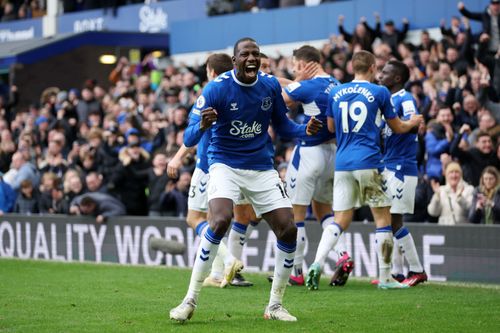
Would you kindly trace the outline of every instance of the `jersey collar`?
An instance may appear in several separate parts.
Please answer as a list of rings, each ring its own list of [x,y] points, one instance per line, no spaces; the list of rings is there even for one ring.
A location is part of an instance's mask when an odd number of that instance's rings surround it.
[[[405,89],[403,87],[402,89],[392,94],[391,97],[398,96],[396,95],[401,95],[404,91],[405,93]]]
[[[258,82],[258,78],[260,73],[257,74],[257,78],[256,79],[253,83],[249,84],[244,83],[238,80],[235,74],[235,69],[231,70],[231,74],[233,78],[234,81],[238,84],[242,86],[249,87],[253,86]]]
[[[369,81],[365,80],[353,80],[350,82],[355,83],[370,83]]]

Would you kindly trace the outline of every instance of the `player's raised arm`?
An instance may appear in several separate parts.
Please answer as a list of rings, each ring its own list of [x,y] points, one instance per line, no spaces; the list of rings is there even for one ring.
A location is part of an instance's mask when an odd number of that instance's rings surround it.
[[[408,133],[423,122],[423,116],[415,114],[412,115],[409,120],[404,121],[399,118],[394,111],[389,90],[385,87],[382,87],[382,89],[379,96],[378,96],[381,101],[380,107],[382,111],[384,117],[388,125],[393,132],[400,134]]]
[[[179,175],[178,172],[182,165],[182,161],[186,155],[195,151],[194,147],[189,148],[184,145],[186,144],[183,144],[179,149],[172,159],[168,162],[167,167],[167,173],[170,178],[178,178]]]
[[[271,118],[272,126],[280,136],[287,138],[294,138],[306,136],[306,125],[300,125],[294,122],[287,117],[288,110],[282,95],[282,91],[281,87],[277,81],[275,87],[274,87],[276,94],[273,102]]]
[[[200,130],[200,126],[201,120],[200,111],[193,108],[193,109],[189,116],[189,122],[184,134],[184,145],[187,147],[192,147],[198,144],[204,132]]]
[[[211,98],[212,80],[204,89],[203,94],[199,96],[189,116],[189,122],[184,135],[184,144],[188,147],[192,147],[198,144],[198,143],[207,129],[217,120],[217,112],[212,106]]]

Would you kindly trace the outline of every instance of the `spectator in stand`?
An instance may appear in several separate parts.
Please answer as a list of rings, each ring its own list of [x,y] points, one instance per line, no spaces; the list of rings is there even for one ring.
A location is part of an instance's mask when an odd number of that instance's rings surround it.
[[[413,81],[408,84],[408,85],[407,89],[411,92],[413,97],[414,97],[418,111],[419,114],[428,115],[428,111],[431,105],[431,101],[429,97],[425,94],[424,95],[423,86],[421,82],[422,81]]]
[[[451,155],[459,161],[463,170],[463,177],[466,182],[474,186],[479,185],[480,176],[483,169],[487,166],[500,166],[500,162],[497,157],[496,154],[491,137],[487,132],[479,132],[476,139],[475,146],[471,148],[468,147],[468,144],[464,135],[470,134],[470,127],[468,124],[464,124],[460,130],[459,133],[453,140],[450,147]]]
[[[55,189],[55,184],[58,178],[55,174],[51,172],[47,172],[42,175],[40,184],[39,188],[39,192],[42,193],[50,193],[50,192],[54,187]]]
[[[474,187],[466,183],[462,177],[462,170],[459,164],[455,162],[451,162],[446,166],[445,173],[446,185],[440,186],[436,180],[431,179],[431,185],[434,193],[427,209],[430,215],[435,217],[439,217],[438,224],[443,225],[454,225],[468,223],[468,215],[472,202],[472,195]]]
[[[457,6],[461,14],[470,19],[482,22],[483,32],[490,36],[489,42],[489,46],[488,51],[494,54],[499,50],[500,44],[500,0],[490,0],[489,6],[482,12],[471,12],[465,8],[464,2],[459,2]]]
[[[16,150],[16,144],[12,139],[12,135],[9,129],[5,129],[1,130],[0,145],[0,172],[7,172],[11,163],[12,156]]]
[[[114,193],[126,206],[128,215],[148,215],[148,205],[147,201],[146,190],[148,183],[148,171],[150,167],[149,155],[144,149],[140,147],[140,137],[136,134],[130,134],[127,139],[128,143],[120,152],[119,157],[120,162],[117,168],[111,177],[108,187],[112,189]]]
[[[380,37],[383,43],[388,44],[392,50],[392,54],[399,58],[400,58],[398,51],[398,44],[404,41],[406,37],[407,33],[409,29],[409,22],[407,18],[402,18],[403,26],[401,30],[396,29],[395,25],[393,20],[387,20],[384,25],[384,29],[382,32],[378,31],[375,37]]]
[[[474,95],[466,95],[463,100],[463,105],[461,108],[460,103],[456,102],[454,106],[454,110],[457,111],[458,109],[458,113],[456,113],[456,121],[457,125],[461,126],[464,124],[468,124],[471,130],[473,130],[478,127],[478,112],[480,107],[479,103],[477,99]]]
[[[450,21],[450,28],[446,28],[446,20],[442,19],[440,23],[440,30],[442,35],[446,37],[451,37],[451,39],[455,40],[459,33],[463,31],[463,30],[460,25],[460,18],[456,16],[453,16]]]
[[[429,128],[427,133],[425,136],[425,147],[428,155],[427,166],[427,174],[430,179],[436,179],[440,180],[442,176],[441,154],[445,153],[449,153],[450,144],[454,136],[454,132],[452,127],[453,115],[450,108],[445,105],[440,105],[438,111],[436,118],[436,122],[429,123]]]
[[[65,136],[61,132],[55,131],[51,131],[48,136],[49,141],[48,143],[48,147],[45,153],[45,159],[41,161],[38,165],[39,170],[43,173],[50,172],[55,173],[58,177],[62,177],[68,168],[67,162],[64,158],[63,154],[63,150],[65,146]]]
[[[97,149],[97,158],[99,162],[98,168],[98,172],[102,174],[105,181],[109,180],[114,172],[114,171],[119,164],[119,160],[118,155],[123,143],[123,137],[119,135],[119,131],[114,123],[103,132],[104,143]]]
[[[183,217],[187,216],[187,207],[188,197],[191,179],[191,173],[186,171],[181,172],[179,179],[176,183],[171,180],[168,181],[164,191],[161,195],[160,199],[160,203],[162,208],[166,215],[172,216]]]
[[[165,154],[161,153],[157,153],[153,159],[152,166],[149,171],[149,183],[148,187],[149,191],[148,202],[149,212],[149,216],[161,216],[162,207],[160,203],[160,198],[166,187],[169,178],[167,174],[167,158]]]
[[[3,215],[5,213],[12,212],[15,204],[16,198],[16,193],[8,183],[4,182],[3,178],[3,174],[0,173],[0,215]]]
[[[103,184],[103,175],[99,173],[94,171],[87,174],[85,178],[86,188],[89,193],[95,193],[93,192],[103,193],[107,194],[107,189],[106,185]]]
[[[67,189],[65,185],[65,193],[68,201],[70,202],[76,197],[83,194],[85,192],[83,184],[81,179],[79,175],[75,174],[67,178]]]
[[[2,22],[7,22],[12,21],[16,19],[16,15],[14,5],[10,2],[6,2],[3,8],[3,12],[1,17],[0,20]]]
[[[121,80],[130,80],[134,69],[130,66],[129,61],[126,57],[120,57],[119,61],[118,61],[116,66],[109,75],[108,79],[112,84],[116,84]]]
[[[40,201],[40,213],[59,214],[69,214],[69,202],[64,194],[64,187],[62,183],[61,179],[57,178],[54,181],[54,187],[50,190],[42,193]]]
[[[338,20],[338,29],[339,33],[343,36],[344,40],[352,44],[353,51],[359,49],[366,50],[372,52],[372,45],[376,37],[375,33],[371,32],[367,29],[365,20],[361,20],[355,27],[355,30],[352,35],[345,31],[344,26],[344,21],[345,17],[343,15],[339,15]]]
[[[29,215],[39,213],[40,211],[39,204],[40,206],[40,197],[38,191],[35,190],[32,183],[29,179],[25,179],[27,180],[21,181],[20,192],[17,197],[13,211],[16,213],[25,214]]]
[[[80,123],[87,122],[89,114],[96,112],[100,114],[102,113],[101,107],[99,102],[95,99],[94,94],[92,88],[84,87],[81,92],[82,99],[77,102],[76,109],[78,115],[78,119]]]
[[[433,39],[431,38],[430,33],[426,30],[422,30],[421,33],[421,41],[419,47],[418,47],[420,51],[427,51],[429,52],[429,56],[433,58],[437,57],[437,42]]]
[[[15,191],[20,191],[21,183],[26,180],[29,180],[34,187],[38,187],[39,181],[39,175],[38,171],[35,166],[31,163],[26,161],[22,153],[17,151],[12,158],[12,168],[17,171],[10,184]]]
[[[43,146],[47,146],[48,142],[49,126],[49,118],[44,115],[39,115],[41,116],[38,116],[35,122],[36,130],[35,128],[36,134],[37,142]]]
[[[72,200],[69,213],[79,215],[89,215],[95,217],[98,224],[104,223],[111,217],[125,215],[126,213],[126,209],[122,202],[107,194],[95,192],[93,193],[87,193],[76,197]]]
[[[479,132],[485,132],[489,134],[492,138],[492,142],[497,142],[497,139],[500,135],[500,126],[492,115],[490,111],[486,109],[482,109],[478,114],[478,127],[473,130],[468,136],[467,140],[468,140],[469,145],[474,144],[477,140],[477,136]]]
[[[495,167],[489,166],[484,169],[481,175],[481,178],[479,186],[475,188],[473,195],[472,203],[469,214],[469,220],[471,223],[498,224],[500,223],[500,179],[498,171]]]

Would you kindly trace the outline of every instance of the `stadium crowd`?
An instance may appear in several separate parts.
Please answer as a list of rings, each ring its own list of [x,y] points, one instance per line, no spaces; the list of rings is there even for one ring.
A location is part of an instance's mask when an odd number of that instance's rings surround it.
[[[81,87],[49,87],[41,94],[40,101],[25,109],[15,105],[23,87],[11,86],[9,96],[0,97],[0,170],[3,175],[0,182],[0,211],[29,214],[44,213],[66,214],[73,213],[107,217],[117,215],[185,216],[191,175],[195,165],[196,155],[186,157],[178,179],[169,179],[165,166],[182,144],[189,111],[207,80],[204,66],[193,67],[170,64],[160,69],[154,57],[148,53],[139,64],[131,64],[127,58],[121,58],[109,76],[109,82],[97,82],[89,78]],[[379,68],[392,58],[401,59],[410,69],[411,76],[407,88],[415,98],[420,113],[424,115],[425,126],[420,126],[418,160],[420,173],[414,215],[405,217],[407,221],[448,224],[471,223],[500,223],[500,181],[498,171],[500,167],[500,40],[498,24],[500,1],[494,0],[483,13],[472,13],[460,2],[457,7],[463,16],[452,18],[449,26],[443,21],[440,26],[443,37],[440,41],[433,40],[427,31],[422,31],[419,45],[404,42],[411,23],[404,19],[399,30],[391,19],[383,22],[375,12],[376,26],[371,26],[362,17],[352,33],[344,30],[342,14],[338,19],[339,34],[333,35],[321,48],[324,70],[343,83],[352,80],[351,54],[359,50],[369,50],[375,54]],[[291,55],[281,55],[270,59],[271,72],[276,76],[293,79]],[[295,143],[273,136],[276,147],[276,167],[283,169],[290,158]],[[107,213],[102,213],[100,207],[109,199],[107,195],[117,199]],[[483,22],[483,31],[471,31],[469,19]],[[296,122],[301,122],[303,112],[300,107],[289,114]],[[356,220],[371,220],[369,213],[361,208],[356,215]],[[105,196],[85,195],[89,193],[101,193]]]
[[[262,10],[295,6],[302,6],[306,5],[311,6],[317,5],[322,2],[336,1],[334,0],[311,0],[307,1],[301,0],[241,0],[237,1],[231,0],[206,0],[206,10],[208,15],[212,16],[251,11],[256,12]],[[0,2],[0,22],[4,22],[23,19],[27,19],[41,17],[46,14],[46,0],[4,0]],[[102,9],[107,13],[109,9],[112,15],[116,16],[119,7],[134,4],[145,3],[147,4],[165,0],[106,0],[102,1],[96,0],[62,0],[60,8],[62,13],[67,13],[98,9]]]

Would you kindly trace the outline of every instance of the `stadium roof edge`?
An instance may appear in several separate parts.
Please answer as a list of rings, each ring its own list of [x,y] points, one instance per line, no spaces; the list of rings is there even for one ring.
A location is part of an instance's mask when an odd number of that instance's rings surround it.
[[[154,34],[150,33],[126,32],[93,31],[74,34],[66,34],[53,37],[32,39],[29,40],[3,43],[0,49],[0,69],[5,69],[16,63],[25,64],[35,63],[44,59],[70,51],[81,46],[89,45],[135,47],[152,48],[159,48],[164,49],[169,47],[169,34],[165,33],[158,33]]]

